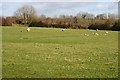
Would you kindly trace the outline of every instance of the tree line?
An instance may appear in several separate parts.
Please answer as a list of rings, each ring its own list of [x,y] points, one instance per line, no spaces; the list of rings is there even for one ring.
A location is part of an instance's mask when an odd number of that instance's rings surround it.
[[[8,17],[4,18],[6,17],[0,17],[0,18],[2,22],[0,22],[0,25],[3,26],[11,26],[22,25],[26,25],[30,27],[47,27],[60,28],[64,28],[81,29],[91,29],[108,30],[115,30],[119,31],[120,29],[119,20],[117,15],[113,14],[99,14],[96,16],[95,16],[92,14],[88,13],[84,13],[80,12],[74,16],[70,15],[61,15],[58,17],[50,18],[52,17],[46,17],[45,15],[37,16],[36,13],[35,8],[32,6],[24,6],[18,9],[14,12],[14,16]]]

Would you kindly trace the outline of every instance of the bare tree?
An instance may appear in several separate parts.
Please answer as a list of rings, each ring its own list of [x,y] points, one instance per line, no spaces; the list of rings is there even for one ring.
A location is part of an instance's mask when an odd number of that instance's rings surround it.
[[[118,18],[117,14],[114,14],[108,13],[108,18],[111,19],[117,19]]]
[[[42,14],[41,16],[40,14],[40,18],[46,18],[46,15]]]
[[[34,18],[36,14],[36,12],[33,6],[24,6],[16,10],[14,14],[17,18],[17,20],[18,20],[22,23],[27,24],[31,22]]]

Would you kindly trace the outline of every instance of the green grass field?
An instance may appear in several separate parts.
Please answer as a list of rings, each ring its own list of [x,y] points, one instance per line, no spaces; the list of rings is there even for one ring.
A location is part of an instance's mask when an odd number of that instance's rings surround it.
[[[117,78],[118,76],[118,32],[116,31],[107,31],[110,32],[106,35],[105,36],[105,31],[97,31],[99,35],[95,35],[92,33],[96,33],[96,32],[95,30],[72,29],[66,29],[66,30],[62,32],[60,28],[31,28],[31,31],[29,32],[26,31],[26,27],[3,27],[2,30],[2,57],[3,67],[2,71],[3,71],[2,77],[5,78]],[[84,35],[88,33],[88,36]]]

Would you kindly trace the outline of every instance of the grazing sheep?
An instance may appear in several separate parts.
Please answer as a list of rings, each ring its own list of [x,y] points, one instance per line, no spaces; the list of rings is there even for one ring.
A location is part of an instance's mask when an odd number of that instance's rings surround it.
[[[95,35],[100,35],[97,33],[95,33]]]
[[[108,34],[107,30],[105,33]]]
[[[85,33],[85,36],[89,36],[89,35]]]
[[[63,31],[65,31],[65,29],[60,30]]]
[[[95,30],[98,31],[98,29]]]
[[[30,30],[30,28],[27,28],[27,32],[31,31]]]

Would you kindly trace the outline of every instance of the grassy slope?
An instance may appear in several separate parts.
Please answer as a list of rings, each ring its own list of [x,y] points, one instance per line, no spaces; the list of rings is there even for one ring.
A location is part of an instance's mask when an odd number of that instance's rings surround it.
[[[21,28],[19,27],[13,28],[5,27],[7,28],[3,28],[3,78],[15,78],[13,77],[22,78],[30,77],[35,78],[85,78],[105,78],[118,77],[118,63],[118,36],[118,32],[109,31],[109,34],[105,36],[105,31],[98,31],[99,35],[97,36],[92,34],[92,33],[97,31],[89,30],[83,30],[67,29],[67,30],[63,32],[59,29],[45,28],[31,28],[31,32],[26,32],[26,28]],[[85,36],[84,33],[89,34],[89,36]]]
[[[0,25],[0,80],[2,77],[2,27]]]

